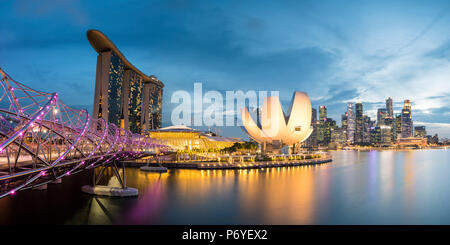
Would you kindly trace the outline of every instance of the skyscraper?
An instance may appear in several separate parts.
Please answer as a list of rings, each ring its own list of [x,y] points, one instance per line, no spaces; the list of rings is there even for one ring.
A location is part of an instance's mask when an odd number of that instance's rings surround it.
[[[425,138],[427,137],[426,127],[424,126],[417,126],[415,127],[414,128],[414,137]]]
[[[92,46],[98,53],[97,60],[97,64],[94,101],[93,106],[93,118],[102,118],[108,123],[112,123],[134,133],[141,133],[147,129],[153,129],[161,127],[162,111],[162,93],[163,83],[153,76],[147,76],[131,64],[111,41],[102,33],[96,30],[91,30],[87,32],[87,37]]]
[[[323,105],[319,107],[319,120],[321,121],[325,121],[327,117],[327,108]]]
[[[380,128],[381,135],[380,140],[381,141],[380,143],[384,145],[391,145],[393,143],[392,140],[392,130],[391,126],[386,125],[382,125],[378,128]]]
[[[377,111],[377,126],[385,125],[385,119],[390,116],[388,116],[388,112],[386,108],[379,108]]]
[[[346,111],[345,114],[341,116],[341,124],[342,128],[345,132],[347,131],[348,121],[348,114]],[[344,136],[347,138],[347,135]]]
[[[311,124],[315,125],[317,121],[317,110],[314,108],[310,109],[312,110],[312,113]]]
[[[125,67],[123,62],[114,51],[109,50],[99,53],[97,60],[97,68],[95,88],[95,92],[93,114],[94,118],[103,118],[109,123],[120,125],[120,119],[122,111],[122,95],[123,75]]]
[[[393,101],[391,97],[390,96],[387,100],[386,98],[386,104],[387,116],[391,118],[395,117],[394,116],[393,111]]]
[[[401,115],[403,114],[399,113],[396,113],[395,116],[395,122],[394,120],[395,126],[395,134],[396,134],[395,138],[396,140],[400,138],[401,138],[402,127],[401,124],[402,126]]]
[[[354,106],[352,102],[349,102],[347,108],[347,140],[349,144],[353,144],[355,141],[355,117]]]
[[[323,105],[319,107],[319,114],[318,133],[317,140],[320,145],[326,145],[329,143],[330,135],[327,119],[327,108]]]
[[[396,124],[395,119],[390,117],[386,117],[384,120],[384,126],[389,126],[391,131],[390,136],[391,134],[391,143],[395,143],[396,141]]]
[[[363,115],[363,134],[362,143],[365,144],[370,144],[370,128],[373,126],[373,122],[369,116],[365,115]]]
[[[331,137],[331,142],[334,143],[341,145],[343,145],[347,143],[346,133],[344,128],[343,127],[339,128],[340,127],[334,127],[336,128],[332,128]]]
[[[354,140],[356,144],[361,144],[363,143],[364,131],[363,110],[363,106],[362,103],[356,103],[355,106],[355,140]]]
[[[401,137],[404,138],[412,137],[413,135],[413,124],[411,112],[411,104],[410,100],[405,100],[404,102],[404,106],[402,110],[401,117]]]
[[[370,143],[373,145],[377,145],[381,143],[381,128],[379,127],[371,127],[370,130]]]
[[[143,120],[142,113],[143,91],[144,88],[143,81],[141,76],[132,70],[125,70],[124,78],[126,82],[124,82],[123,88],[124,94],[123,92],[124,105],[123,111],[124,119],[124,127],[135,133],[141,133]]]
[[[317,147],[317,138],[318,134],[317,119],[317,110],[314,108],[312,108],[311,126],[313,127],[313,131],[306,141],[305,140],[305,145],[310,148]]]
[[[162,121],[162,103],[163,87],[158,85],[163,83],[153,75],[149,78],[154,82],[145,84],[144,91],[148,93],[148,97],[144,96],[144,103],[143,105],[145,118],[145,122],[149,122],[148,123],[147,129],[156,129],[161,127]]]
[[[323,145],[328,145],[331,141],[331,136],[332,132],[336,129],[337,125],[336,126],[336,121],[330,118],[326,118],[323,122],[324,124],[323,131],[324,129],[324,134]]]

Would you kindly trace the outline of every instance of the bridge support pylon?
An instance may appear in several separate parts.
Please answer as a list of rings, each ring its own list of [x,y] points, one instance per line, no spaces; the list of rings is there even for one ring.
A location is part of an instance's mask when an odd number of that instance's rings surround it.
[[[117,164],[114,160],[111,164],[104,164],[93,170],[93,185],[86,185],[82,186],[82,191],[89,194],[94,195],[106,196],[119,197],[131,197],[138,196],[138,191],[136,188],[126,187],[126,181],[125,168],[122,162],[122,171],[118,168]],[[106,177],[105,172],[110,170],[113,174],[107,185],[100,185],[99,183]]]

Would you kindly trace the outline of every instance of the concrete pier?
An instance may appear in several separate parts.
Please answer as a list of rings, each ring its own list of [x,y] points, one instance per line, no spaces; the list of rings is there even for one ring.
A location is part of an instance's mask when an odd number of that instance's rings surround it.
[[[121,187],[117,187],[101,185],[92,186],[90,185],[85,185],[83,186],[82,187],[82,191],[89,194],[94,195],[106,196],[117,197],[131,197],[138,196],[138,191],[136,188],[132,188],[128,187],[123,189]]]
[[[108,181],[108,185],[94,185],[96,186],[86,185],[82,186],[82,191],[89,194],[94,195],[106,196],[117,197],[131,197],[138,196],[138,190],[135,188],[128,187],[124,188],[122,188],[116,176],[114,176]]]

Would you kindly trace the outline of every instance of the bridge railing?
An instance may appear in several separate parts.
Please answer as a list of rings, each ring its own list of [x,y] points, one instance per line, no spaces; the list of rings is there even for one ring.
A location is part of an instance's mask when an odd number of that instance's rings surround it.
[[[48,93],[36,90],[14,80],[0,68],[0,198],[14,193],[18,190],[50,182],[74,173],[106,164],[111,161],[118,161],[131,158],[139,157],[142,152],[155,146],[150,139],[140,135],[133,134],[110,123],[109,124],[103,119],[92,118],[86,110],[78,110],[65,105],[56,93]]]

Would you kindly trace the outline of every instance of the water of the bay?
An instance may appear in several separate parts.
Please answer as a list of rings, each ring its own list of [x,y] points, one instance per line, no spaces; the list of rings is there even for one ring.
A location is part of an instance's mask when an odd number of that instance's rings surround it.
[[[46,191],[32,190],[20,191],[13,196],[0,199],[0,224],[26,223],[31,224],[207,224],[450,224],[450,150],[436,149],[432,150],[390,151],[332,151],[333,163],[312,166],[241,170],[171,170],[163,174],[143,172],[136,168],[127,168],[127,186],[138,188],[140,197],[132,198],[93,197],[80,191],[81,186],[91,182],[91,173],[81,173],[64,179],[62,184],[52,185]]]

